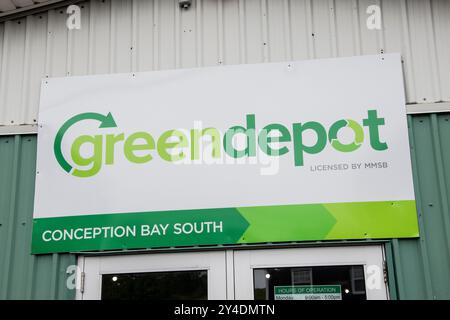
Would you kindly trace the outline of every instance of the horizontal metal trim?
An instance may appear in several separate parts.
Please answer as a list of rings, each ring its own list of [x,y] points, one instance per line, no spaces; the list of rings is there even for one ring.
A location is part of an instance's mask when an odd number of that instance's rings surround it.
[[[125,250],[97,251],[75,252],[71,252],[71,254],[75,254],[79,256],[97,256],[120,255],[147,254],[166,253],[197,252],[215,251],[236,250],[250,250],[271,249],[294,248],[323,247],[348,246],[381,245],[380,244],[388,243],[391,240],[385,239],[375,240],[353,240],[331,241],[306,242],[278,243],[245,244],[237,245],[226,245],[206,246],[184,247],[161,248],[147,249]]]
[[[10,125],[6,126],[0,126],[0,136],[11,135],[32,134],[37,134],[38,129],[38,125]]]
[[[424,114],[435,113],[450,112],[450,102],[437,102],[435,103],[427,103],[407,104],[407,107],[406,105],[407,114]]]
[[[52,9],[59,8],[80,2],[87,1],[85,0],[51,0],[42,3],[38,3],[34,5],[24,7],[14,10],[4,12],[0,14],[0,22],[21,18],[38,13],[44,12]]]

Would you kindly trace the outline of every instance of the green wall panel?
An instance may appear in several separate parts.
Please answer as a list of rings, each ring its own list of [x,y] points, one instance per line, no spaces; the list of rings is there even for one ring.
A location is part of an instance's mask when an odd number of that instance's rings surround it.
[[[31,255],[31,238],[36,152],[36,135],[17,135],[15,136],[0,136],[0,282],[0,299],[70,299],[74,297],[74,290],[66,289],[66,267],[76,263],[75,255],[60,255],[56,254],[36,256]]]
[[[417,240],[406,239],[398,240],[392,240],[387,248],[392,254],[393,259],[388,263],[391,267],[389,271],[395,274],[396,283],[390,286],[397,292],[390,292],[400,299],[450,299],[450,188],[450,113],[434,114],[408,116],[408,120],[413,168],[415,190],[417,203],[421,237]]]

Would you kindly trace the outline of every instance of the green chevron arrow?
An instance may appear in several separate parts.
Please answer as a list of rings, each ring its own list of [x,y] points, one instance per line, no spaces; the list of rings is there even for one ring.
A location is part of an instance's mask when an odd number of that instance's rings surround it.
[[[419,230],[416,209],[416,202],[412,200],[406,200],[404,201],[357,202],[347,203],[335,203],[325,204],[324,208],[336,219],[336,223],[332,230],[328,233],[325,239],[329,240],[336,239],[369,239],[392,238],[419,237]]]
[[[262,206],[258,207],[237,208],[238,210],[249,223],[249,227],[239,241],[242,243],[268,242],[300,241],[309,240],[323,240],[336,223],[335,219],[321,204],[309,204],[307,205]]]
[[[36,254],[54,252],[73,252],[91,250],[131,249],[182,246],[229,244],[236,243],[248,227],[248,223],[235,208],[225,208],[221,209],[211,209],[147,212],[133,213],[104,214],[81,216],[73,216],[53,218],[40,218],[34,220],[32,252]]]
[[[66,160],[63,155],[61,147],[62,141],[65,134],[68,129],[73,125],[80,121],[87,120],[95,120],[100,122],[99,128],[108,128],[117,127],[117,126],[111,113],[108,113],[106,116],[98,113],[91,112],[87,112],[74,116],[65,122],[58,131],[55,138],[54,143],[54,153],[57,160],[60,166],[68,173],[72,172],[72,167]]]
[[[272,206],[237,208],[243,217],[249,222],[250,226],[239,240],[240,243],[270,242],[303,241],[328,240],[359,239],[372,239],[418,237],[419,233],[416,214],[416,205],[414,199],[404,201],[355,202],[341,203]]]

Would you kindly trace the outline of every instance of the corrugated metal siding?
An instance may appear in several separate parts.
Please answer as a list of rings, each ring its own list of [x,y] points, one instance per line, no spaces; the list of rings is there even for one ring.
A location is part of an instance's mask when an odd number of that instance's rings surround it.
[[[194,0],[192,8],[186,11],[178,9],[178,0],[94,0],[81,4],[82,29],[69,31],[65,26],[67,15],[64,8],[0,24],[0,125],[36,124],[41,78],[48,77],[120,72],[143,71],[228,64],[250,63],[308,59],[394,52],[403,53],[407,101],[411,103],[450,101],[450,42],[448,36],[450,29],[450,1],[440,0]],[[382,8],[383,27],[381,31],[368,30],[366,26],[366,8],[377,2]]]
[[[421,239],[417,240],[410,239],[394,240],[387,246],[388,260],[390,267],[390,272],[395,276],[395,280],[391,279],[391,289],[395,289],[393,295],[401,299],[450,299],[450,166],[450,144],[448,140],[450,136],[450,113],[408,116],[415,188],[419,217]]]
[[[74,291],[66,290],[66,267],[76,263],[74,255],[50,255],[34,256],[30,255],[31,247],[31,238],[36,152],[36,135],[17,136],[0,136],[0,282],[0,299],[69,299],[74,297]]]

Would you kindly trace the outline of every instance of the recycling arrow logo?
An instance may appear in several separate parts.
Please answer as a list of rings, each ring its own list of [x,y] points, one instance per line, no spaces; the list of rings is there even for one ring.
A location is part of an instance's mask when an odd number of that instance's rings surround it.
[[[362,128],[356,121],[349,119],[337,121],[330,129],[329,134],[329,140],[332,146],[337,150],[341,152],[350,152],[354,151],[359,148],[362,144],[364,140],[364,132]],[[354,141],[347,144],[345,144],[339,141],[337,136],[339,129],[343,128],[348,127],[354,131],[355,135]]]
[[[73,168],[65,158],[64,158],[61,147],[63,138],[68,129],[78,122],[86,120],[95,120],[100,122],[99,128],[111,128],[118,127],[111,113],[108,113],[106,116],[99,113],[88,112],[74,116],[65,122],[58,131],[55,138],[54,143],[54,154],[57,161],[62,168],[68,173],[72,173]]]

